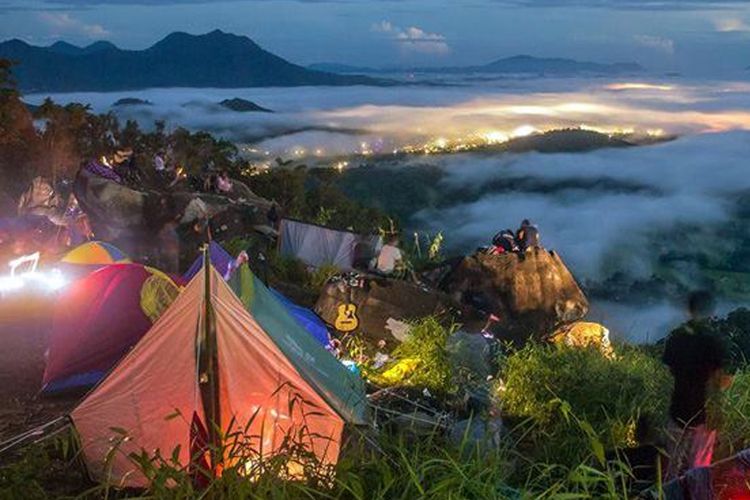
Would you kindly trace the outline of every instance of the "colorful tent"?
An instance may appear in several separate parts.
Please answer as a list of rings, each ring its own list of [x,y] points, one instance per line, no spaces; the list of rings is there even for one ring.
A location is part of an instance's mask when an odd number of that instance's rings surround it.
[[[229,266],[235,259],[218,243],[212,240],[209,244],[209,255],[212,266],[216,268],[222,276],[227,276],[229,271]],[[203,258],[199,255],[188,270],[182,277],[183,281],[187,283],[192,280],[195,275],[203,268]]]
[[[314,338],[322,345],[327,348],[330,344],[330,336],[327,328],[325,324],[315,312],[311,310],[298,305],[293,302],[275,289],[270,288],[269,290],[278,301],[284,306],[287,311],[297,322],[301,326]]]
[[[78,246],[67,253],[59,262],[65,264],[85,266],[99,267],[111,264],[131,262],[127,255],[112,244],[99,241],[91,241]]]
[[[91,386],[98,382],[139,340],[177,296],[180,290],[166,275],[154,269],[137,264],[114,264],[102,268],[71,284],[59,298],[55,306],[52,327],[49,339],[48,359],[43,379],[43,390],[47,393]]]
[[[365,264],[376,256],[381,246],[381,238],[376,235],[362,235],[347,231],[341,231],[321,226],[288,219],[282,219],[279,231],[279,250],[282,255],[292,256],[311,266],[333,265],[342,270],[350,270],[358,265]]]
[[[252,275],[245,265],[236,274],[246,285],[243,298],[252,306],[248,309],[212,266],[198,273],[155,325],[99,386],[93,390],[70,415],[80,437],[84,459],[93,477],[101,481],[113,481],[124,486],[145,486],[148,482],[128,455],[134,453],[160,454],[191,468],[197,462],[216,472],[235,463],[249,464],[246,459],[256,460],[276,455],[288,437],[303,445],[325,463],[337,462],[344,422],[364,423],[366,403],[362,381],[348,371],[301,328],[262,284],[252,280]],[[216,451],[222,437],[244,445],[242,457],[224,455]],[[205,436],[214,451],[210,453],[196,436]]]

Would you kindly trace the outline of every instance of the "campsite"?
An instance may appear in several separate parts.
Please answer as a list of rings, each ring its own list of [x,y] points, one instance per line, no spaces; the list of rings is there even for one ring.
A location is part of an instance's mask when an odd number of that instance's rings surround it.
[[[289,27],[326,28],[332,40],[344,35],[329,19],[356,19],[361,11],[384,13],[385,7],[332,1],[294,2],[292,9],[270,2],[41,2],[39,15],[12,1],[0,16],[49,27],[40,38],[26,36],[0,43],[0,499],[80,498],[217,499],[539,499],[750,500],[750,186],[747,175],[750,86],[733,73],[723,81],[619,61],[601,62],[517,55],[474,66],[471,52],[491,39],[514,47],[522,37],[545,47],[537,12],[585,16],[594,38],[576,37],[574,45],[605,45],[601,19],[620,19],[623,31],[633,16],[721,15],[699,1],[682,11],[672,2],[630,2],[627,9],[603,3],[496,2],[535,26],[522,36],[497,16],[498,5],[463,10],[444,2],[446,35],[404,22],[360,20],[335,46],[367,59],[387,45],[393,64],[294,64],[245,36],[214,29],[202,35],[174,32],[145,49],[128,41],[151,39],[151,21],[116,24],[138,10],[171,27],[190,17],[200,27],[213,18],[282,16],[259,32],[312,58],[326,51]],[[675,64],[692,45],[640,33],[640,23],[620,52],[654,50]],[[472,19],[482,40],[461,45],[446,26],[462,16]],[[127,44],[38,42],[76,32],[83,37],[113,37]],[[717,24],[716,33],[744,36],[745,23]],[[488,32],[474,10],[506,27]],[[418,2],[406,0],[402,9],[436,15]]]

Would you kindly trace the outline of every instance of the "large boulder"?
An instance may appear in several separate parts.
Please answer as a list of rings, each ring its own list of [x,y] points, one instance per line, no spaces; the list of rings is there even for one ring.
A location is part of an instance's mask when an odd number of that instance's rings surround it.
[[[210,220],[214,238],[218,239],[225,235],[240,235],[252,232],[254,226],[265,223],[267,211],[272,203],[254,194],[244,184],[236,183],[235,199],[215,194],[186,191],[136,190],[111,178],[107,178],[87,168],[79,170],[74,185],[74,191],[80,205],[89,218],[97,238],[117,243],[131,255],[149,254],[152,247],[159,244],[154,238],[166,223],[177,220],[182,227],[191,228],[195,223]],[[194,232],[189,229],[180,233],[197,241],[181,241],[183,247],[192,250],[193,246],[201,242],[206,235],[202,232]],[[195,257],[191,252],[190,261]]]
[[[560,326],[580,320],[587,314],[589,306],[588,301],[576,281],[559,256],[554,252],[539,248],[532,248],[524,253],[510,253],[498,255],[477,254],[464,258],[444,281],[444,287],[455,300],[466,303],[488,314],[493,314],[501,318],[495,330],[496,336],[519,343],[531,337],[541,339],[546,337]]]
[[[334,277],[323,289],[315,306],[316,313],[328,324],[336,325],[343,312],[342,306],[353,304],[356,309],[355,313],[358,326],[354,332],[373,346],[380,340],[385,340],[387,344],[393,346],[403,340],[404,329],[402,327],[405,322],[436,314],[442,314],[450,308],[451,302],[450,298],[441,292],[424,288],[405,281],[372,276],[363,276],[356,279],[346,279],[342,277]]]

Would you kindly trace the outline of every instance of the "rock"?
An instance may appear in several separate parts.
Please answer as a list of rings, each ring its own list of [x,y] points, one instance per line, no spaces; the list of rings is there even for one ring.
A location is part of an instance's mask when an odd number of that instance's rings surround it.
[[[392,345],[401,342],[389,331],[388,326],[398,325],[394,322],[412,320],[444,312],[451,306],[451,298],[438,291],[425,289],[406,281],[365,275],[356,285],[349,280],[336,277],[325,285],[314,309],[327,324],[335,325],[340,306],[346,304],[354,304],[359,325],[355,332],[374,345],[381,339]]]
[[[39,176],[34,178],[30,187],[21,196],[18,203],[17,212],[19,216],[28,215],[38,215],[48,217],[51,221],[61,216],[64,209],[64,203],[61,197],[47,180]]]
[[[191,262],[195,257],[195,250],[204,239],[204,234],[191,231],[196,219],[209,218],[213,237],[217,239],[230,235],[237,236],[254,232],[253,227],[266,222],[266,212],[272,206],[270,202],[256,195],[240,183],[236,184],[243,188],[241,198],[233,199],[216,194],[206,193],[144,190],[140,191],[101,176],[84,168],[79,171],[74,184],[74,191],[81,207],[88,216],[97,238],[116,243],[131,256],[150,255],[156,243],[154,237],[165,223],[179,218],[181,224],[189,230],[182,231],[181,248],[190,255],[185,255],[186,262]]]
[[[512,253],[497,255],[477,254],[465,258],[443,282],[446,290],[454,300],[467,303],[487,314],[491,313],[501,318],[495,335],[502,339],[522,343],[529,338],[543,339],[560,326],[582,319],[588,311],[589,304],[578,284],[557,253],[540,248],[533,248],[522,254]]]
[[[614,353],[609,336],[609,330],[605,327],[597,323],[579,321],[562,327],[556,331],[550,336],[549,340],[554,343],[571,347],[584,348],[593,347],[600,351],[603,355],[609,358],[613,357]]]

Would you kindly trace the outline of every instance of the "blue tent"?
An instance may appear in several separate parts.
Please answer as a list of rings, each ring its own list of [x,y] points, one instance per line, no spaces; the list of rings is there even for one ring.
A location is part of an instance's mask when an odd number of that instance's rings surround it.
[[[294,303],[275,289],[269,288],[274,296],[284,307],[287,311],[295,320],[299,324],[306,330],[322,345],[327,348],[330,344],[330,339],[328,331],[324,323],[316,313],[311,310],[298,305]]]
[[[235,259],[220,245],[214,241],[209,242],[209,256],[212,264],[222,276],[226,277],[230,265]],[[186,284],[203,268],[203,258],[199,255],[182,278]]]

